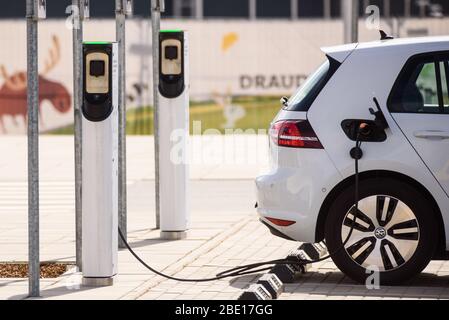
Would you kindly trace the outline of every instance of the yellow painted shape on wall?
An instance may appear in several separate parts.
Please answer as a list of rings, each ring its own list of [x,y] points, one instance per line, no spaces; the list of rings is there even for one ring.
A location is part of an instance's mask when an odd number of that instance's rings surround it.
[[[222,51],[225,52],[231,48],[238,40],[239,37],[237,33],[233,32],[229,32],[231,33],[228,33],[223,36],[222,45]]]

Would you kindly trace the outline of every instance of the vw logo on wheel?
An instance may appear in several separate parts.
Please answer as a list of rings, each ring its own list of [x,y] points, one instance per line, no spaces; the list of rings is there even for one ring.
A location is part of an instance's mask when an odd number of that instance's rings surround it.
[[[379,227],[375,229],[374,234],[377,239],[381,239],[385,238],[387,233],[386,232],[385,228],[381,227]]]

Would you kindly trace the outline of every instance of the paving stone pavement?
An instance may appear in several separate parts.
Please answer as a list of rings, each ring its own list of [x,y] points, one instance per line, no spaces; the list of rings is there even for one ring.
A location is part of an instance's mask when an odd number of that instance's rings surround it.
[[[171,275],[194,278],[212,277],[217,273],[234,266],[285,257],[291,249],[297,248],[299,244],[272,236],[264,225],[259,223],[254,212],[254,178],[263,164],[221,163],[192,165],[191,195],[192,225],[187,239],[173,242],[159,240],[159,231],[154,230],[154,194],[152,140],[147,137],[128,137],[128,239],[135,251],[153,266]],[[251,275],[205,283],[182,283],[161,278],[147,271],[125,250],[119,250],[119,271],[113,287],[93,288],[80,285],[81,275],[72,269],[58,279],[41,279],[41,299],[236,299],[249,284],[255,282],[260,275]],[[73,137],[53,137],[43,136],[41,140],[40,226],[41,236],[40,256],[42,261],[60,261],[73,262],[75,258],[74,231]],[[368,290],[345,277],[330,260],[312,265],[312,269],[293,284],[287,284],[281,299],[449,299],[449,262],[433,261],[420,276],[400,287],[384,287],[378,290]],[[0,261],[27,261],[27,195],[26,172],[26,137],[0,137]],[[0,279],[0,299],[26,299],[28,279]],[[244,150],[255,154],[257,145],[266,146],[266,137],[245,137],[241,140],[249,147]],[[221,151],[220,138],[207,139],[207,145],[217,145]]]
[[[378,289],[368,289],[363,285],[356,283],[342,274],[330,259],[313,265],[307,272],[299,277],[294,284],[286,284],[284,293],[280,296],[279,300],[307,300],[386,299],[449,299],[449,274],[447,270],[449,262],[439,261],[432,261],[423,273],[401,286],[384,286]],[[299,243],[288,241],[272,236],[265,227],[259,223],[256,217],[252,217],[245,226],[226,240],[184,268],[177,276],[191,278],[210,277],[229,268],[240,265],[281,258],[285,258],[290,251],[298,247]],[[255,282],[263,273],[252,275],[248,275],[233,279],[224,279],[208,283],[183,283],[171,280],[165,280],[153,287],[148,288],[147,292],[140,296],[139,299],[192,299],[196,300],[213,299],[237,299],[245,288],[250,284]]]
[[[187,239],[175,242],[160,240],[159,231],[154,229],[154,188],[154,181],[136,181],[128,184],[129,200],[128,239],[135,251],[155,268],[169,272],[176,272],[221,241],[225,241],[230,235],[244,225],[249,216],[254,215],[253,184],[252,180],[230,180],[224,181],[208,180],[192,181],[191,200],[192,211],[191,224]],[[73,263],[75,259],[73,196],[73,184],[62,181],[41,182],[41,207],[40,222],[41,238],[40,255],[41,261],[56,261]],[[81,276],[73,270],[58,279],[45,279],[41,281],[41,293],[44,298],[55,299],[132,299],[147,285],[161,280],[138,263],[127,250],[119,250],[119,273],[115,279],[115,285],[111,288],[88,288],[80,286]],[[27,262],[27,210],[26,201],[27,193],[26,182],[0,182],[0,210],[2,221],[0,228],[0,261],[9,262]],[[0,279],[0,299],[20,299],[25,297],[27,292],[27,279]],[[225,193],[234,200],[225,206],[218,200]]]
[[[197,149],[190,169],[191,183],[190,198],[192,214],[188,239],[174,243],[159,240],[159,230],[154,230],[155,223],[154,206],[154,167],[153,138],[146,136],[127,136],[128,175],[128,238],[139,255],[156,267],[163,270],[170,266],[181,268],[198,254],[212,246],[215,241],[223,241],[227,233],[238,227],[254,210],[254,178],[266,163],[266,157],[257,157],[258,152],[266,151],[266,136],[245,135],[241,136],[227,136],[192,137],[191,142]],[[39,144],[40,154],[40,261],[57,261],[74,262],[75,257],[73,136],[51,136],[41,135]],[[0,262],[23,262],[27,260],[27,166],[26,162],[27,142],[26,136],[0,136]],[[127,251],[119,250],[119,271],[113,288],[85,288],[80,285],[81,276],[72,270],[58,279],[41,279],[41,293],[43,298],[58,299],[108,299],[133,298],[145,284],[158,278],[139,265]],[[27,279],[0,279],[0,299],[21,299],[27,296]],[[257,160],[233,162],[229,155],[238,157],[243,149]],[[237,147],[228,150],[225,163],[224,151],[226,143]]]

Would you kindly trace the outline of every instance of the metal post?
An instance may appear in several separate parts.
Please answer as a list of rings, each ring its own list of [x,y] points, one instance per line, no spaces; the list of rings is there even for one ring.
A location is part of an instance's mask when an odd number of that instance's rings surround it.
[[[72,12],[73,18],[72,32],[73,50],[73,86],[74,108],[74,146],[75,168],[75,201],[76,255],[76,264],[79,271],[82,271],[82,198],[81,194],[82,188],[82,126],[81,110],[83,82],[82,72],[83,68],[82,53],[83,29],[82,20],[82,15],[79,13],[81,9],[81,0],[72,0],[72,5],[78,8],[78,12]]]
[[[257,0],[249,0],[249,19],[251,20],[255,20],[257,16]]]
[[[351,17],[352,25],[352,42],[358,42],[359,38],[358,39],[358,34],[359,14],[359,0],[353,0],[352,3]]]
[[[391,5],[390,0],[384,0],[384,16],[387,20],[388,19],[391,17]]]
[[[349,43],[358,42],[358,0],[342,0],[342,15],[344,26],[344,42]]]
[[[291,18],[293,20],[297,20],[298,18],[298,0],[290,0],[290,4]]]
[[[29,297],[38,297],[40,294],[40,286],[39,282],[40,272],[39,245],[39,189],[38,134],[38,112],[39,108],[38,103],[39,99],[38,72],[38,24],[36,16],[36,1],[31,0],[27,0],[26,5],[27,31],[27,98],[28,120],[28,129],[27,133],[28,137],[28,225],[29,259],[28,263],[29,269]]]
[[[160,195],[159,172],[159,125],[158,127],[159,113],[158,89],[159,81],[159,42],[160,20],[161,14],[164,10],[164,0],[151,0],[151,10],[152,32],[153,70],[153,109],[154,115],[153,119],[154,127],[154,144],[155,166],[155,200],[156,222],[156,228],[160,229]]]
[[[363,0],[363,12],[365,12],[367,7],[370,5],[370,0]]]
[[[126,22],[126,8],[123,0],[116,0],[116,40],[118,43],[118,54],[119,76],[119,90],[118,95],[119,103],[118,114],[119,112],[118,147],[118,224],[120,229],[126,240],[127,236],[127,213],[126,160],[126,51],[126,45],[125,38],[126,30],[125,26]],[[120,237],[119,240],[119,248],[126,248],[125,244]]]
[[[203,11],[203,0],[195,0],[195,18],[198,19],[203,19],[204,14]]]
[[[140,92],[137,92],[137,97],[138,107],[140,108],[144,108],[143,97],[143,89],[145,78],[144,79],[145,66],[147,58],[143,53],[139,55],[139,61],[140,65],[139,72],[139,78],[138,82],[139,84]],[[146,38],[145,40],[144,29],[144,20],[143,18],[139,18],[138,22],[139,32],[139,43],[143,45],[144,45]],[[141,133],[139,131],[137,125],[136,128],[137,133]]]
[[[324,14],[323,14],[325,19],[330,19],[332,14],[331,13],[331,0],[324,0]]]
[[[409,18],[411,14],[411,0],[405,0],[404,3],[404,16],[405,18]]]
[[[173,14],[174,18],[178,18],[182,17],[182,0],[174,0],[173,3]]]
[[[426,13],[426,11],[427,3],[425,2],[419,2],[417,3],[419,7],[419,13],[420,17],[425,17]]]

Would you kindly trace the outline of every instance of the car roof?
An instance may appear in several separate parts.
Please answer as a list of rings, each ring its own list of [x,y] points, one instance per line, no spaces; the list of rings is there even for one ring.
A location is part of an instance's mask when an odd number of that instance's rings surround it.
[[[322,51],[327,55],[340,62],[342,62],[355,50],[365,50],[371,53],[374,51],[384,51],[388,49],[394,50],[399,49],[403,52],[408,50],[412,54],[436,51],[449,50],[449,36],[435,36],[431,37],[403,38],[356,43],[322,48]]]

